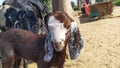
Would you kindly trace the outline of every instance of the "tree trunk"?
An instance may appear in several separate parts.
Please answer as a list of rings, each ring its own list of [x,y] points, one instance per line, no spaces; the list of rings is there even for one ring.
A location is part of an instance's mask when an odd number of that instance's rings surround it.
[[[77,0],[78,10],[81,10],[80,1],[81,0]]]
[[[70,0],[52,0],[53,12],[58,11],[63,11],[67,13],[71,16],[71,15],[73,11]]]

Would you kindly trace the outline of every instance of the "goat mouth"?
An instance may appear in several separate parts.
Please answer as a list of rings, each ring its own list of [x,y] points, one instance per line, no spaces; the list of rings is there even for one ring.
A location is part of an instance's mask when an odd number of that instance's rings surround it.
[[[53,45],[55,50],[58,52],[62,51],[64,47],[62,46],[64,45],[54,45],[56,44]]]

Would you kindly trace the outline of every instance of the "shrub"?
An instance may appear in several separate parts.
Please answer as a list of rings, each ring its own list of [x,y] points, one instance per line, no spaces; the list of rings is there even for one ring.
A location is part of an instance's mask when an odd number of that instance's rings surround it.
[[[76,4],[74,7],[74,10],[78,10],[78,6]]]
[[[115,0],[114,3],[115,5],[120,6],[120,0]]]

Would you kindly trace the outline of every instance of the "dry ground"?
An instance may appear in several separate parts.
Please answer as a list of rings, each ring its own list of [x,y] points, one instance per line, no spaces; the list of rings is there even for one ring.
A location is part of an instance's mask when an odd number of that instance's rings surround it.
[[[80,29],[83,36],[85,42],[84,47],[79,58],[78,59],[74,61],[68,60],[65,65],[65,68],[120,68],[120,16],[119,18],[120,14],[120,7],[115,7],[114,10],[113,15],[112,17],[99,20],[91,22],[84,23],[80,24]]]

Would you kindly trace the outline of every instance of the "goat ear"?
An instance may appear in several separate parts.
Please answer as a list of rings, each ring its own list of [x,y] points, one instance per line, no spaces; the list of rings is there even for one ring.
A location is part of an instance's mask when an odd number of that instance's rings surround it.
[[[51,40],[51,36],[49,32],[47,31],[49,30],[46,30],[46,34],[45,43],[45,50],[44,61],[46,62],[50,62],[53,56],[53,49]]]
[[[70,56],[71,59],[75,59],[79,56],[80,52],[81,48],[82,50],[83,44],[83,40],[80,33],[79,29],[76,22],[72,22],[69,30],[69,35],[68,44]]]

